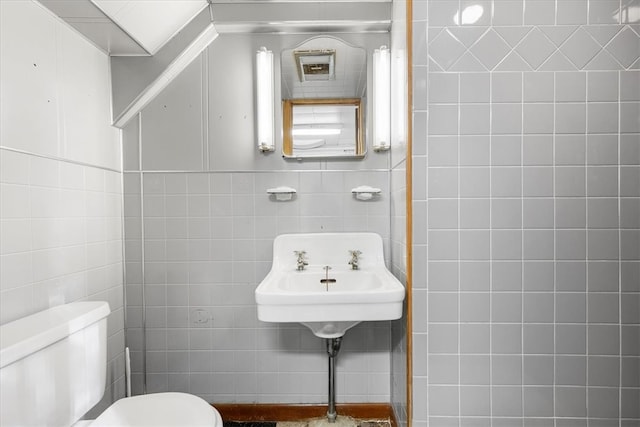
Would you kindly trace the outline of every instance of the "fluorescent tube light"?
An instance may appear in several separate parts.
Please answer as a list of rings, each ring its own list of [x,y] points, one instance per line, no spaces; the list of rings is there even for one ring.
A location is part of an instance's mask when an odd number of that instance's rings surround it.
[[[386,46],[382,46],[375,50],[373,56],[373,81],[374,85],[373,96],[374,109],[373,114],[374,123],[373,128],[374,133],[373,138],[373,145],[374,151],[384,151],[390,149],[390,51]]]
[[[257,126],[258,148],[263,152],[270,152],[275,150],[274,143],[274,92],[273,53],[262,46],[256,55],[257,105]]]

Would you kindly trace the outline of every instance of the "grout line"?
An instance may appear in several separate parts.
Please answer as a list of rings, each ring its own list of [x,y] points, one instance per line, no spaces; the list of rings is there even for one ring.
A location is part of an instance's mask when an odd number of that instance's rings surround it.
[[[41,154],[33,152],[0,145],[0,151],[3,150],[35,157],[76,165],[91,168],[100,169],[106,171],[118,173],[123,173],[123,171],[108,167],[89,163],[51,155]]]
[[[556,383],[557,361],[557,320],[556,316],[557,310],[557,285],[556,281],[557,275],[557,240],[556,236],[557,230],[557,219],[556,176],[556,140],[557,136],[556,131],[556,120],[555,101],[554,104],[554,117],[552,141],[552,187],[553,209],[553,223],[554,235],[553,240],[554,244],[553,251],[553,354],[553,373],[552,396],[552,410],[554,427],[557,427],[556,398]],[[556,87],[554,74],[554,102]]]
[[[493,236],[492,199],[493,195],[492,186],[493,182],[492,177],[492,161],[491,157],[493,133],[493,115],[492,84],[493,74],[490,72],[489,97],[489,173],[489,196],[488,200],[489,206],[489,291],[489,379],[489,412],[491,425],[493,425],[493,399],[492,395],[493,385],[493,353],[492,349],[493,341],[493,314],[492,316],[493,306],[492,300],[493,292],[493,265],[494,261],[493,256]]]
[[[618,359],[619,367],[618,390],[618,426],[622,427],[622,415],[623,417],[622,404],[623,397],[622,395],[623,373],[622,364],[623,366],[622,349],[623,336],[622,333],[622,247],[621,201],[621,136],[620,132],[621,128],[621,104],[620,99],[621,89],[622,71],[617,71],[618,83],[617,93],[618,117],[618,123],[617,146],[618,155],[617,162],[617,193],[618,227],[618,319],[618,324],[619,354]]]
[[[585,360],[585,398],[585,402],[587,427],[591,426],[591,421],[589,415],[589,329],[590,325],[589,321],[589,302],[590,298],[589,291],[589,276],[588,272],[589,262],[589,234],[588,230],[589,218],[589,213],[587,207],[588,193],[589,189],[588,184],[588,167],[589,163],[588,154],[588,135],[587,131],[588,127],[588,95],[587,91],[588,85],[586,81],[588,77],[588,72],[585,76],[585,135],[584,148],[585,156],[583,177],[584,181],[585,213],[585,260],[584,264],[585,274]]]
[[[524,73],[523,72],[522,93],[521,125],[520,140],[520,191],[522,224],[520,230],[520,271],[521,275],[520,286],[520,302],[521,318],[520,331],[521,335],[520,340],[520,365],[521,371],[520,376],[521,410],[521,417],[524,417],[524,387],[525,379],[524,374],[525,370],[524,335],[524,296],[525,282],[524,273],[525,267],[524,242],[525,238],[524,217],[524,202],[525,198],[524,183],[524,175],[525,169],[524,152],[525,150],[524,137]]]

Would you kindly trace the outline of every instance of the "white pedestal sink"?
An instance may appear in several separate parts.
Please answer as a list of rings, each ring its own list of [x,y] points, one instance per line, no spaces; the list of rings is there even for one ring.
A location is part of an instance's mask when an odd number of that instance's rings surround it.
[[[350,328],[363,321],[395,320],[401,317],[405,288],[385,266],[381,236],[374,233],[309,233],[279,235],[274,241],[272,269],[256,289],[255,294],[259,320],[267,322],[294,322],[301,323],[310,328],[314,334],[322,338],[339,338]],[[302,265],[303,269],[299,269],[297,252],[304,251],[307,265]],[[351,251],[359,251],[356,270],[349,263],[352,259]]]

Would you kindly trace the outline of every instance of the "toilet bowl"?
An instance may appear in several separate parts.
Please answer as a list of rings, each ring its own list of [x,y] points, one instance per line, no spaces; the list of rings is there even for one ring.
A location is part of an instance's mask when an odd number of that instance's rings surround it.
[[[52,308],[1,326],[0,327],[0,426],[89,426],[93,427],[192,426],[223,427],[223,422],[218,411],[201,398],[185,393],[157,393],[120,399],[108,408],[96,420],[77,422],[102,399],[106,385],[107,347],[107,317],[110,312],[107,302],[77,302]]]
[[[119,400],[108,408],[94,421],[89,424],[90,427],[110,427],[114,426],[127,427],[140,427],[144,426],[153,427],[161,426],[168,427],[195,426],[218,426],[222,427],[223,423],[219,413],[204,400],[196,396],[184,393],[176,393],[166,392],[130,397]]]

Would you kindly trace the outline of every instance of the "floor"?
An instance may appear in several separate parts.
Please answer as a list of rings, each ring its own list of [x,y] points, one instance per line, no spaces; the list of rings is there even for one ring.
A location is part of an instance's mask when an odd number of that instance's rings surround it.
[[[325,417],[297,421],[273,422],[248,422],[224,421],[224,427],[391,427],[389,420],[370,420],[356,419],[339,415],[335,423],[329,423]]]

